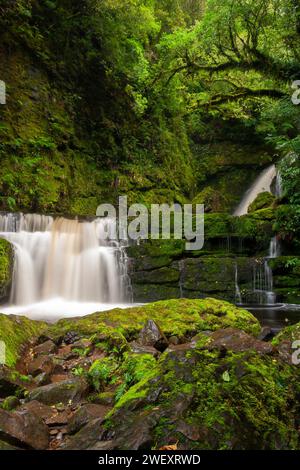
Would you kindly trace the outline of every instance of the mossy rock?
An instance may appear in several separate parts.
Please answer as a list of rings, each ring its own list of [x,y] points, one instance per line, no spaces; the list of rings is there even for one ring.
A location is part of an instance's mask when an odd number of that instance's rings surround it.
[[[8,296],[11,284],[12,278],[13,251],[11,244],[4,239],[0,239],[0,299],[6,298]]]
[[[299,409],[298,395],[300,390],[298,369],[282,362],[278,356],[262,355],[251,349],[244,352],[229,351],[221,357],[219,351],[210,351],[202,344],[195,349],[166,352],[152,371],[126,393],[108,416],[105,426],[114,436],[113,449],[132,449],[159,448],[176,440],[180,449],[238,450],[255,449],[299,449],[299,438],[297,420]],[[139,432],[142,425],[143,433]]]
[[[175,286],[175,285],[158,284],[144,283],[146,284],[140,283],[133,283],[132,285],[133,297],[135,302],[152,302],[169,299],[178,299],[182,297],[182,294],[179,285]]]
[[[267,208],[272,206],[275,201],[275,198],[270,192],[266,191],[261,193],[256,197],[256,198],[250,205],[248,209],[248,213],[256,212],[258,210]]]
[[[209,298],[204,300],[198,299],[193,300],[183,299],[162,301],[136,307],[125,309],[116,309],[106,312],[96,313],[83,318],[67,319],[63,319],[48,328],[47,335],[54,338],[60,337],[69,331],[75,331],[85,336],[88,335],[99,334],[103,331],[107,331],[108,327],[112,328],[124,335],[127,340],[135,339],[147,320],[152,319],[157,323],[165,334],[169,337],[175,335],[181,337],[188,335],[192,335],[203,330],[215,330],[219,328],[233,327],[238,328],[255,335],[260,332],[260,325],[253,315],[247,311],[239,308],[227,302]]]
[[[223,210],[228,204],[227,198],[224,194],[210,186],[207,186],[193,199],[192,204],[204,204],[204,209],[206,213],[211,212],[219,212]]]
[[[46,323],[30,320],[25,317],[15,316],[9,316],[0,314],[0,340],[5,343],[6,360],[5,364],[11,367],[15,365],[22,351],[22,347],[35,338],[44,332],[47,327]]]
[[[235,290],[234,284],[235,274],[235,260],[231,258],[220,258],[202,257],[198,259],[185,259],[183,267],[182,284],[184,290],[195,290],[202,294],[217,292],[234,292]]]
[[[289,326],[285,328],[273,339],[272,343],[275,347],[276,346],[282,342],[284,341],[288,341],[292,343],[292,342],[300,340],[300,323],[291,326]]]

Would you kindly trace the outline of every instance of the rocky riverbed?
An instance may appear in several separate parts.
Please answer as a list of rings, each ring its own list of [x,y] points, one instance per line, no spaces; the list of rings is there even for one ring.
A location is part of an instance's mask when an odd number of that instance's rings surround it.
[[[251,314],[228,303],[212,299],[200,300],[187,300],[183,299],[159,302],[131,309],[95,314],[80,319],[62,320],[53,326],[19,317],[0,317],[0,337],[4,342],[8,333],[7,350],[8,365],[0,366],[0,449],[157,449],[169,445],[181,449],[299,449],[300,367],[292,364],[292,342],[300,336],[300,324],[283,330],[275,339],[267,330],[262,331],[258,322]]]

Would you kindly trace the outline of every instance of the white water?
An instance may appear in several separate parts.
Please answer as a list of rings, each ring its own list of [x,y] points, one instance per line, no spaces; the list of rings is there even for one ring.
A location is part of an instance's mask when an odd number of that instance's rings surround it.
[[[235,292],[236,302],[239,304],[243,303],[242,302],[242,297],[241,292],[238,281],[238,265],[236,262],[235,269]]]
[[[264,169],[251,186],[246,192],[240,203],[233,213],[234,216],[240,216],[244,215],[248,213],[248,209],[250,205],[256,198],[259,194],[266,191],[271,192],[271,186],[273,181],[277,174],[275,165],[272,165],[265,169]]]
[[[32,318],[56,319],[67,316],[79,316],[98,311],[106,310],[130,301],[128,293],[129,281],[127,273],[126,255],[118,242],[103,239],[103,232],[112,233],[113,228],[111,220],[99,218],[89,222],[31,214],[6,214],[0,216],[0,236],[11,242],[15,247],[12,288],[9,305],[0,309],[4,313],[23,314]]]

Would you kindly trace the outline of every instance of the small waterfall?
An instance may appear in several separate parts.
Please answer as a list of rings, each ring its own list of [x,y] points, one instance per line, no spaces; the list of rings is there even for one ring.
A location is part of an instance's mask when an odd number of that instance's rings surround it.
[[[234,216],[240,216],[244,215],[248,213],[248,209],[250,205],[256,198],[261,192],[267,191],[271,192],[271,186],[274,179],[277,173],[275,165],[273,164],[262,171],[261,173],[251,186],[246,192],[240,203],[233,213]]]
[[[116,241],[104,240],[101,234],[106,233],[111,233],[114,228],[112,220],[98,218],[91,221],[83,221],[33,214],[6,214],[0,216],[0,236],[6,239],[14,245],[15,251],[12,288],[10,300],[11,304],[19,306],[32,304],[49,299],[58,298],[71,302],[115,303],[131,300],[130,287],[130,280],[128,274],[125,247]]]
[[[278,199],[279,198],[283,195],[282,178],[279,170],[277,170],[276,180],[275,185],[275,195]]]
[[[268,258],[266,258],[262,260],[257,260],[254,267],[253,284],[253,290],[255,294],[255,302],[262,304],[276,304],[276,295],[273,291],[273,276],[272,271],[268,263]]]
[[[238,281],[238,265],[236,262],[235,267],[235,293],[236,303],[241,304],[242,304],[242,297],[241,292]]]
[[[281,254],[281,246],[278,237],[274,236],[271,240],[270,244],[269,253],[269,258],[276,258],[280,256]]]
[[[271,268],[269,265],[269,260],[276,258],[281,255],[281,249],[280,242],[276,236],[271,239],[269,248],[269,252],[268,256],[262,260],[257,260],[254,267],[253,284],[253,291],[255,292],[257,299],[256,299],[259,303],[272,305],[276,303],[276,294],[273,290],[273,273]]]

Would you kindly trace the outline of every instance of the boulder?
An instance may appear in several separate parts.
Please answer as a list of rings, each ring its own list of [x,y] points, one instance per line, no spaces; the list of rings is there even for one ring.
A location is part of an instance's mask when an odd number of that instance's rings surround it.
[[[48,405],[54,405],[58,403],[68,404],[70,401],[74,403],[79,403],[80,399],[84,397],[88,390],[88,386],[86,382],[82,379],[75,377],[74,378],[59,382],[39,387],[31,391],[28,396],[29,401],[34,400],[40,401],[42,403]]]
[[[168,345],[168,341],[164,334],[158,325],[153,320],[149,319],[143,328],[139,333],[137,338],[136,343],[143,346],[151,346],[158,350],[162,352],[166,349]]]
[[[85,404],[78,409],[70,420],[68,424],[67,430],[69,434],[73,434],[77,433],[80,429],[91,421],[97,418],[103,419],[107,413],[109,411],[110,407],[94,404]]]
[[[176,440],[179,450],[198,449],[229,449],[233,450],[268,449],[294,449],[299,447],[298,422],[294,419],[300,412],[297,386],[299,375],[298,369],[285,364],[270,344],[259,341],[242,332],[232,329],[215,331],[211,336],[205,336],[192,347],[183,344],[181,348],[174,346],[165,351],[150,374],[134,385],[119,399],[109,417],[102,425],[107,430],[101,441],[88,445],[90,449],[143,450],[165,446]],[[221,354],[224,347],[226,354]]]
[[[33,414],[34,414],[43,420],[49,419],[53,414],[55,410],[49,406],[43,404],[35,400],[29,402],[22,405],[17,411],[27,411]]]
[[[264,342],[257,339],[240,330],[231,328],[217,330],[210,335],[207,348],[210,350],[218,349],[221,350],[226,350],[237,352],[243,352],[249,350],[253,350],[260,354],[272,354],[274,350],[273,346],[269,343]]]
[[[28,411],[22,411],[10,412],[0,409],[0,432],[3,440],[13,445],[17,445],[21,447],[41,450],[48,448],[49,438],[49,432],[47,427],[37,415]]]
[[[28,366],[28,373],[34,377],[39,376],[37,375],[43,374],[50,375],[54,367],[54,364],[52,358],[48,356],[44,355],[40,355],[31,361]]]
[[[103,422],[103,418],[97,418],[89,422],[87,425],[86,425],[78,432],[61,445],[60,449],[67,450],[83,450],[88,449],[100,441],[104,435],[105,431],[101,424]]]
[[[57,347],[53,341],[49,339],[41,344],[40,344],[33,349],[33,353],[35,357],[41,355],[47,355],[56,353],[57,349]]]

